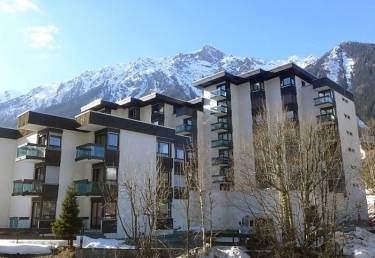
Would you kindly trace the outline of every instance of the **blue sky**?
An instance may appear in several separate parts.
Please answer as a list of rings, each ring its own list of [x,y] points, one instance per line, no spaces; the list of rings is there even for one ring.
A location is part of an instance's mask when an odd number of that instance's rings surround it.
[[[99,68],[107,64],[122,63],[141,57],[155,57],[170,56],[180,52],[189,52],[199,49],[206,44],[210,44],[228,53],[239,56],[252,56],[267,59],[285,58],[290,55],[304,56],[309,54],[320,55],[340,42],[347,41],[375,42],[375,2],[370,0],[345,1],[341,0],[289,1],[211,0],[117,0],[52,0],[0,0],[0,92],[7,89],[15,89],[25,91],[40,84],[69,79],[85,70]]]

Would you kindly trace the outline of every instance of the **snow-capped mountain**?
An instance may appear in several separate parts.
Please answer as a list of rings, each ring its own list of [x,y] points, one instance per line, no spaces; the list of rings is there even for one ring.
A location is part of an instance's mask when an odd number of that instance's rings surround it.
[[[319,77],[326,76],[335,81],[342,86],[353,92],[355,98],[357,114],[365,121],[375,118],[375,89],[374,85],[375,81],[375,44],[352,42],[343,42],[326,53],[315,62],[307,66],[306,69]]]
[[[3,92],[0,92],[0,103],[8,101],[21,95],[22,95],[22,92],[15,90],[7,90]]]
[[[99,70],[87,71],[70,80],[62,82],[56,82],[36,87],[26,94],[5,100],[0,99],[0,126],[15,126],[15,116],[27,110],[33,110],[68,116],[78,113],[81,106],[97,98],[114,101],[130,96],[139,97],[153,92],[157,92],[184,99],[189,99],[201,94],[198,90],[191,86],[192,81],[199,79],[207,75],[223,70],[238,74],[262,67],[268,69],[291,61],[295,62],[303,67],[314,62],[316,58],[312,56],[304,58],[293,56],[283,60],[268,61],[256,58],[242,58],[226,54],[211,46],[206,46],[195,52],[157,59],[143,58],[129,63],[106,66]]]

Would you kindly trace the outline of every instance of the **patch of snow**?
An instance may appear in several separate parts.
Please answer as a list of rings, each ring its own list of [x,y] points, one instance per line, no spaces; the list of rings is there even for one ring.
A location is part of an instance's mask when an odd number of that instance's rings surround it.
[[[331,50],[328,56],[323,65],[323,67],[327,72],[327,77],[332,80],[336,82],[338,81],[338,77],[341,70],[341,68],[339,60],[339,53],[341,50],[339,46],[337,46]]]
[[[64,246],[67,245],[67,241],[63,240],[9,240],[3,239],[5,240],[0,240],[0,254],[47,254],[51,253],[51,250],[56,248],[60,246]]]
[[[250,258],[250,257],[246,252],[244,248],[236,246],[215,246],[215,247],[208,249],[207,253],[203,253],[203,249],[199,248],[192,250],[192,254],[194,254],[194,257],[201,258]],[[182,255],[178,258],[183,258],[187,257],[186,255]]]
[[[353,67],[354,69],[355,62],[352,58],[348,57],[347,53],[344,50],[342,56],[343,60],[343,64],[345,72],[345,77],[347,81],[348,86],[348,90],[351,90],[352,88],[352,84],[351,84],[353,73]]]
[[[364,129],[368,128],[368,127],[358,116],[357,119],[357,123],[358,127]]]
[[[89,236],[83,236],[83,242],[82,247],[85,248],[98,248],[119,249],[132,249],[136,248],[134,246],[130,246],[124,243],[125,242],[120,240],[114,239],[98,238],[98,239],[87,237]],[[80,246],[80,236],[77,236],[75,242],[74,240],[74,245],[76,246]]]
[[[346,233],[340,232],[336,232],[335,237],[336,237],[336,241],[343,249],[343,254],[351,257],[360,258],[375,258],[375,234],[372,233],[360,227],[356,227],[355,231],[353,231]]]

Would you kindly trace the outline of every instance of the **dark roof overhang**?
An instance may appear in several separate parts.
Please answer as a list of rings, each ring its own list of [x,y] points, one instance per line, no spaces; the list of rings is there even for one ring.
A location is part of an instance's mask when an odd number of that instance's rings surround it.
[[[326,86],[338,92],[347,98],[353,101],[354,101],[354,97],[352,93],[345,89],[335,82],[329,79],[329,78],[324,77],[315,80],[312,82],[314,90],[315,89],[316,89]]]

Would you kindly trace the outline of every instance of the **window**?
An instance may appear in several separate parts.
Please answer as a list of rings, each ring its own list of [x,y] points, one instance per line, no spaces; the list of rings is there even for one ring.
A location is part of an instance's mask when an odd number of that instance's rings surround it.
[[[219,134],[218,135],[218,139],[221,140],[232,140],[232,134],[230,133],[221,133]]]
[[[55,218],[56,202],[54,201],[43,201],[42,206],[42,219],[48,220],[53,219]]]
[[[40,145],[47,145],[47,141],[46,134],[42,134],[44,135],[38,135],[37,143]]]
[[[228,184],[220,184],[220,191],[230,191],[230,185]]]
[[[351,136],[353,135],[353,133],[347,130],[346,133]]]
[[[104,218],[115,218],[116,216],[116,203],[114,202],[108,202],[106,203],[105,204],[103,208],[104,210]]]
[[[320,109],[320,115],[335,115],[335,109],[331,108],[326,108],[328,109]]]
[[[285,77],[287,78],[283,78],[281,81],[281,87],[284,87],[295,86],[295,81],[293,77]]]
[[[183,120],[184,125],[192,125],[192,118],[187,118]]]
[[[302,80],[302,82],[301,80],[302,87],[306,86],[306,82]]]
[[[251,90],[252,92],[263,91],[264,89],[264,83],[262,82],[257,82],[253,84],[251,84]]]
[[[226,84],[221,84],[216,87],[218,89],[222,89],[220,90],[226,91]]]
[[[119,137],[118,133],[110,132],[108,132],[107,138],[108,136],[107,143],[107,149],[114,150],[118,150],[118,143]]]
[[[229,150],[224,149],[220,149],[222,150],[219,150],[219,157],[225,158],[229,158]]]
[[[45,170],[44,166],[37,166],[39,167],[35,167],[34,176],[34,178],[35,180],[44,182],[45,178]]]
[[[161,103],[152,105],[152,111],[153,115],[154,113],[158,113],[163,114],[164,112],[164,104],[159,104]]]
[[[162,218],[167,218],[171,217],[171,205],[168,201],[168,203],[160,203],[159,210],[159,216]]]
[[[175,158],[177,159],[184,160],[185,152],[184,154],[184,149],[181,147],[176,147],[175,150]]]
[[[95,137],[95,144],[105,145],[106,141],[106,135],[103,133],[99,133],[101,134],[96,134]]]
[[[350,115],[344,114],[344,117],[348,119],[350,119]]]
[[[48,142],[50,147],[57,148],[61,148],[61,136],[53,135],[49,135],[49,142]]]
[[[163,156],[169,157],[170,156],[169,149],[170,151],[170,147],[169,143],[163,142],[158,142],[158,154],[159,154]]]
[[[323,97],[328,96],[332,97],[332,95],[333,95],[331,90],[324,90],[326,91],[322,91],[318,92],[318,97]]]
[[[348,103],[348,100],[344,98],[341,99],[346,103]]]
[[[112,181],[117,182],[117,168],[115,167],[107,167],[106,170],[106,181]]]
[[[348,150],[349,152],[353,152],[354,154],[355,150],[353,148],[349,147]]]
[[[134,108],[129,108],[128,115],[129,118],[132,119],[140,120],[140,108],[138,107],[132,107]]]

